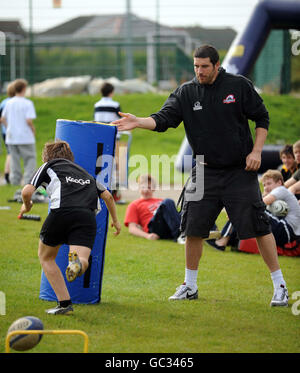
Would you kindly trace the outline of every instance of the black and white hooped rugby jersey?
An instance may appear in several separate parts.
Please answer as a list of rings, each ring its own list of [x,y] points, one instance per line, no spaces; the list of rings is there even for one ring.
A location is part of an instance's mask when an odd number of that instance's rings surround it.
[[[71,161],[62,158],[58,158],[45,163],[37,170],[30,183],[36,188],[43,186],[46,190],[50,199],[50,209],[76,207],[80,207],[93,209],[97,209],[98,200],[98,196],[107,189],[84,169]]]
[[[119,111],[121,111],[120,104],[112,99],[111,97],[102,97],[94,106],[94,120],[98,122],[109,123],[110,123],[120,118]]]

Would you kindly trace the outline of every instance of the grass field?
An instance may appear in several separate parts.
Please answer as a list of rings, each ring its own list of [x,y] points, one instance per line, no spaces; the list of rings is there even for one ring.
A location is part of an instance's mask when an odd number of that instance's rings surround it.
[[[89,352],[106,353],[137,353],[141,352],[162,353],[202,353],[247,352],[251,353],[272,352],[300,352],[299,327],[299,317],[292,314],[291,307],[282,309],[269,307],[269,302],[272,296],[272,284],[266,268],[260,256],[229,251],[219,252],[206,244],[199,272],[199,297],[198,301],[182,302],[168,302],[168,298],[183,280],[184,272],[184,246],[168,241],[152,242],[130,236],[125,228],[118,238],[109,229],[106,251],[101,303],[94,305],[75,305],[75,314],[69,317],[51,316],[45,314],[44,310],[52,306],[53,302],[39,300],[39,291],[41,270],[37,256],[38,233],[42,222],[21,221],[16,218],[20,204],[10,203],[11,210],[0,210],[0,290],[6,293],[6,316],[0,316],[0,351],[4,353],[4,340],[9,325],[16,319],[25,315],[32,315],[38,317],[43,321],[45,329],[80,329],[88,334],[90,343]],[[83,352],[83,339],[78,336],[57,336],[45,335],[40,344],[29,352]],[[299,258],[280,257],[280,262],[289,287],[290,294],[300,289],[299,268]],[[15,188],[4,185],[1,189],[0,206],[6,205]],[[47,206],[36,204],[31,213],[40,214],[43,221],[47,214]],[[126,206],[118,205],[118,215],[123,219]],[[218,223],[222,223],[224,216],[220,216]]]
[[[18,203],[7,203],[18,187],[0,186],[0,206],[10,206],[11,210],[0,210],[0,290],[6,294],[6,315],[0,316],[0,352],[4,352],[4,343],[7,329],[14,320],[25,315],[37,316],[43,321],[45,329],[80,329],[88,334],[90,343],[89,352],[98,353],[267,353],[300,353],[300,336],[299,316],[293,315],[291,305],[296,301],[291,299],[289,308],[269,308],[273,290],[270,276],[260,256],[229,251],[220,252],[206,244],[199,270],[199,300],[189,302],[169,302],[168,298],[184,278],[184,246],[168,241],[149,241],[130,236],[124,227],[120,236],[114,237],[109,228],[106,250],[101,303],[94,305],[75,305],[75,314],[69,317],[52,317],[45,314],[45,309],[52,307],[53,303],[39,300],[39,293],[41,269],[37,256],[38,235],[42,222],[21,221],[16,218],[20,207]],[[37,146],[39,154],[44,141],[53,140],[56,118],[90,120],[92,116],[92,105],[96,98],[84,96],[62,98],[34,99],[39,118],[36,122],[37,130]],[[271,124],[269,142],[294,142],[299,138],[300,128],[299,100],[288,97],[265,96],[265,101],[270,108]],[[144,154],[148,157],[157,149],[163,149],[166,154],[176,154],[183,137],[183,126],[175,131],[169,131],[165,134],[146,133],[141,131],[135,131],[132,147],[132,154]],[[83,340],[79,337],[45,335],[39,345],[29,352],[45,353],[50,352],[83,352]],[[125,110],[139,115],[146,116],[160,107],[166,97],[151,95],[130,95],[117,97]],[[291,294],[300,290],[300,258],[280,257],[280,263]],[[47,215],[48,205],[36,204],[31,213],[41,215],[43,221]],[[117,205],[119,217],[123,222],[126,206]],[[226,217],[221,214],[217,223],[221,227]],[[0,165],[3,170],[4,153],[0,157]]]

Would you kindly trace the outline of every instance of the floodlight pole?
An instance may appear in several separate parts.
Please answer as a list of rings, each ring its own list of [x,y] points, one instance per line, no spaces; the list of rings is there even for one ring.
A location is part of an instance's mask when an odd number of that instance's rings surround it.
[[[126,53],[126,78],[128,79],[132,79],[133,77],[133,64],[132,43],[132,32],[131,11],[131,0],[126,0],[126,9],[127,7],[126,15],[127,13],[126,20],[127,31],[126,36],[126,49],[125,47]]]
[[[31,95],[34,96],[34,87],[33,89],[34,81],[34,59],[33,40],[33,17],[32,0],[29,0],[29,81],[31,85],[32,89],[31,90]]]
[[[159,4],[159,0],[156,0],[156,31],[157,37],[156,64],[156,75],[157,83],[159,83],[160,79],[160,19]]]

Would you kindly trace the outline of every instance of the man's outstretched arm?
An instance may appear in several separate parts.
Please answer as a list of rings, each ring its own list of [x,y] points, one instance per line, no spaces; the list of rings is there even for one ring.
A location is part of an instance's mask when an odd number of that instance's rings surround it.
[[[141,128],[150,130],[154,130],[156,126],[156,122],[155,121],[152,117],[148,117],[144,118],[138,117],[129,113],[125,113],[119,112],[119,113],[122,118],[112,122],[112,124],[116,124],[118,128],[118,130],[123,131],[133,130],[133,129],[137,128]]]

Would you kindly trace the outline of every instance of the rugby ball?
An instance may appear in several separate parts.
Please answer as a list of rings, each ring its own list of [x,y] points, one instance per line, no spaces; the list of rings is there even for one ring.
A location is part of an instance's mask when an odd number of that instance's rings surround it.
[[[282,200],[277,200],[272,203],[272,204],[267,206],[267,210],[273,215],[280,217],[284,217],[287,215],[288,211],[288,206],[286,202]]]
[[[42,334],[18,334],[12,336],[9,343],[11,348],[17,351],[23,351],[31,349],[39,343],[42,337]],[[20,318],[13,322],[13,324],[9,327],[8,332],[9,333],[13,331],[20,330],[44,330],[43,324],[41,320],[35,317],[31,316],[26,316],[21,318]]]

